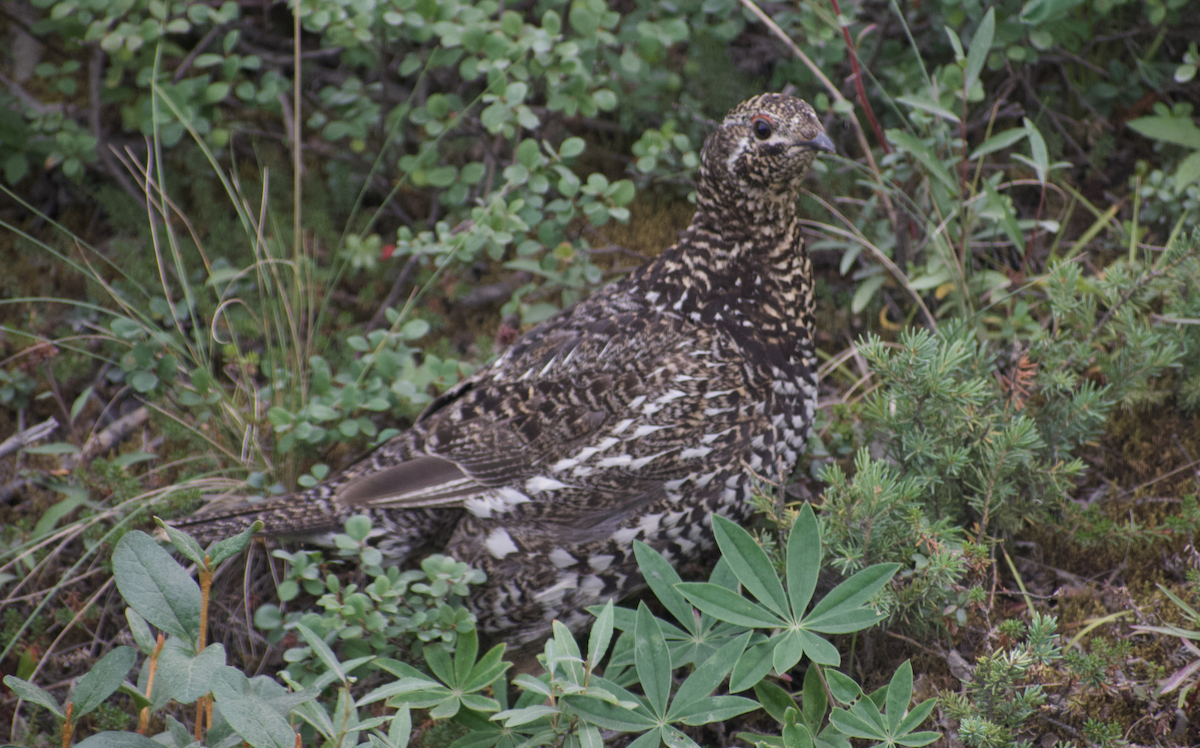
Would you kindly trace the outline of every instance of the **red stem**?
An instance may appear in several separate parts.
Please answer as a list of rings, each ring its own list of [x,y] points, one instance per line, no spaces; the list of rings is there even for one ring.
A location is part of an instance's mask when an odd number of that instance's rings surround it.
[[[885,138],[880,125],[867,99],[855,46],[852,41],[847,26],[841,25],[839,21],[850,56],[857,95],[860,103],[864,110],[873,131],[885,154],[890,154],[892,150]],[[830,0],[836,15],[841,19],[841,13],[838,0]]]

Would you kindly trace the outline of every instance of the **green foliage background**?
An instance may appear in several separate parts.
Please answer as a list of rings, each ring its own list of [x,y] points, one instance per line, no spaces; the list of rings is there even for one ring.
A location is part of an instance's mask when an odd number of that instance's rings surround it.
[[[113,740],[145,705],[165,739],[186,747],[194,715],[177,707],[214,695],[219,719],[205,740],[269,745],[290,739],[284,714],[304,721],[306,741],[404,745],[415,708],[443,724],[420,739],[449,745],[463,729],[484,737],[459,745],[598,744],[603,730],[637,733],[636,745],[710,740],[701,712],[745,721],[744,739],[770,745],[922,745],[927,716],[970,746],[1019,745],[1050,733],[1079,744],[1184,743],[1197,726],[1159,730],[1198,693],[1193,649],[1197,564],[1184,547],[1196,527],[1194,490],[1179,489],[1166,516],[1137,503],[1147,486],[1187,469],[1169,462],[1142,486],[1106,470],[1122,414],[1189,421],[1200,399],[1197,274],[1200,164],[1195,0],[1035,0],[904,2],[554,1],[314,0],[258,5],[153,0],[39,0],[5,6],[12,48],[0,94],[0,163],[7,186],[0,249],[13,272],[0,276],[0,430],[16,433],[53,414],[62,430],[16,449],[0,538],[1,660],[14,694],[37,706],[21,728],[34,743]],[[558,629],[510,709],[499,649],[478,656],[473,623],[460,603],[478,574],[451,559],[430,556],[418,569],[382,569],[360,517],[325,552],[275,551],[281,584],[256,586],[243,631],[208,645],[183,567],[128,560],[163,550],[143,533],[152,514],[182,515],[213,494],[269,495],[317,484],[354,454],[390,438],[442,390],[472,372],[510,339],[665,247],[686,207],[703,137],[731,105],[761,90],[790,90],[814,104],[841,150],[800,198],[812,221],[809,245],[818,264],[825,388],[820,426],[797,478],[820,502],[800,510],[790,487],[764,485],[755,535],[717,524],[723,559],[704,583],[685,583],[653,553],[638,552],[661,606],[598,609],[585,654],[568,631]],[[1024,584],[1035,560],[1011,557],[1047,527],[1085,554],[1125,546],[1154,560],[1120,586],[1162,596],[1087,620],[1095,639],[1060,641],[1050,588],[1036,598]],[[910,709],[913,657],[972,641],[976,672]],[[121,578],[162,572],[190,619],[174,622]],[[32,686],[83,640],[113,643],[73,663],[74,693],[56,695]],[[824,568],[862,595],[809,601],[792,582]],[[257,643],[283,652],[279,679],[248,676]],[[205,551],[173,535],[174,548],[202,570],[234,546]],[[107,460],[102,433],[145,435]],[[157,698],[149,687],[149,662],[165,668]],[[113,578],[130,609],[100,595]],[[895,637],[852,633],[881,620]],[[1200,440],[1174,434],[1183,458]],[[143,674],[112,697],[135,662]],[[872,654],[916,636],[919,647]],[[1129,693],[1103,688],[1118,673]],[[699,694],[710,679],[729,693]]]

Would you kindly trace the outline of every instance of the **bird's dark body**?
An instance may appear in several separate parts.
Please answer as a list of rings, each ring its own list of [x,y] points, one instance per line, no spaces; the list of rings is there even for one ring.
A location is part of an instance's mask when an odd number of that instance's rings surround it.
[[[366,513],[374,519],[374,543],[390,557],[400,559],[419,547],[444,545],[444,552],[487,572],[488,580],[469,602],[482,630],[517,644],[545,637],[554,618],[574,628],[588,620],[584,607],[631,593],[643,585],[631,550],[634,539],[644,541],[679,563],[696,557],[713,546],[708,516],[712,511],[740,522],[749,515],[748,497],[755,477],[777,480],[791,471],[808,436],[816,401],[811,272],[795,210],[795,193],[817,150],[832,149],[810,107],[791,97],[766,94],[733,109],[705,147],[697,190],[698,212],[678,244],[636,271],[557,315],[520,338],[494,362],[436,399],[411,429],[324,485],[296,495],[183,521],[204,537],[228,534],[261,517],[270,534],[314,536],[335,530],[350,516]]]

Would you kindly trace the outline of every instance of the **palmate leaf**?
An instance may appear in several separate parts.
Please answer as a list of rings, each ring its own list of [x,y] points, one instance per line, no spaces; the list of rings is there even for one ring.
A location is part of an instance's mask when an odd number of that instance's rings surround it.
[[[895,733],[906,713],[912,694],[913,677],[911,663],[907,660],[896,671],[890,681],[885,702],[888,721],[889,732]]]
[[[754,685],[754,692],[756,697],[764,710],[778,722],[783,723],[787,709],[797,709],[798,705],[792,695],[775,683],[765,680]]]
[[[494,646],[470,669],[465,681],[459,684],[461,689],[467,693],[481,690],[488,687],[498,679],[511,667],[511,663],[502,660],[507,645],[502,643]]]
[[[682,719],[683,713],[691,714],[695,712],[693,708],[697,703],[709,700],[709,696],[719,683],[724,682],[729,673],[740,657],[751,637],[751,632],[746,632],[723,646],[707,660],[696,668],[678,689],[667,717],[672,720]],[[750,708],[758,708],[756,704]]]
[[[799,662],[805,653],[805,640],[801,636],[804,632],[793,630],[785,634],[774,649],[773,658],[773,668],[778,673],[786,673]]]
[[[774,628],[786,626],[788,622],[759,605],[728,589],[709,583],[680,583],[677,588],[695,607],[723,621],[753,628]]]
[[[712,525],[715,538],[724,558],[743,586],[750,593],[764,606],[783,619],[790,613],[786,594],[766,553],[750,533],[731,521],[717,515],[712,515]]]
[[[691,607],[675,587],[681,580],[677,572],[660,553],[641,541],[634,541],[634,552],[640,569],[647,584],[666,608],[689,632],[696,634],[695,622]]]
[[[889,582],[899,568],[899,564],[889,563],[872,565],[855,574],[837,586],[814,607],[806,621],[813,622],[821,620],[822,616],[836,612],[840,613],[857,608],[865,603]]]
[[[747,650],[734,667],[730,678],[729,689],[731,693],[737,693],[752,687],[763,679],[771,669],[773,665],[773,651],[778,640],[782,634],[755,645]]]
[[[822,558],[822,548],[818,524],[811,505],[806,503],[801,509],[791,529],[787,545],[786,572],[788,591],[792,610],[802,614],[807,608],[817,584]]]
[[[858,698],[848,710],[837,708],[830,714],[830,721],[837,729],[847,736],[880,741],[885,744],[917,747],[929,744],[942,736],[935,732],[913,732],[930,714],[935,703],[934,699],[927,700],[909,712],[908,707],[911,700],[913,679],[911,663],[906,661],[895,672],[886,690],[881,688],[884,712],[876,705],[880,698],[878,692],[869,698]]]
[[[602,610],[597,616],[589,634],[588,655],[588,664],[590,668],[595,668],[608,649],[612,637],[614,626],[614,606],[612,600],[609,600]]]
[[[609,703],[596,698],[584,695],[562,697],[563,701],[567,703],[571,709],[599,728],[624,732],[638,732],[650,729],[656,725],[656,721],[648,715],[619,705]]]
[[[667,646],[656,620],[644,602],[639,604],[635,634],[635,667],[651,710],[656,716],[664,717],[670,693],[672,666]]]

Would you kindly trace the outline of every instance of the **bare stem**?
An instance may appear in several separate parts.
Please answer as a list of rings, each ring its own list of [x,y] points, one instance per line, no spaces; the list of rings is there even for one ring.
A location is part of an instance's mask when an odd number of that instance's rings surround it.
[[[209,603],[213,574],[211,567],[211,558],[206,554],[204,560],[204,566],[198,573],[201,592],[201,601],[199,630],[196,653],[202,652],[206,646],[206,639]],[[203,727],[205,723],[205,716],[208,709],[209,696],[206,694],[197,701],[194,734],[195,740],[201,741],[203,737]]]
[[[62,741],[62,748],[70,748],[73,736],[73,723],[72,719],[74,708],[74,703],[72,702],[67,704],[66,709],[65,721],[62,727],[61,735]]]
[[[153,689],[159,657],[163,648],[165,641],[163,634],[160,632],[157,638],[157,642],[155,648],[150,657],[148,668],[148,676],[145,696],[148,700],[152,698]],[[138,734],[145,736],[148,730],[149,716],[149,706],[145,706],[141,711],[139,715],[139,725],[137,730]]]
[[[830,0],[831,4],[838,19],[848,51],[850,57],[856,89],[860,104],[863,108],[871,125],[873,131],[885,154],[891,153],[891,149],[884,137],[881,127],[867,99],[856,49],[850,36],[848,26],[841,23],[841,12],[838,0]]]

